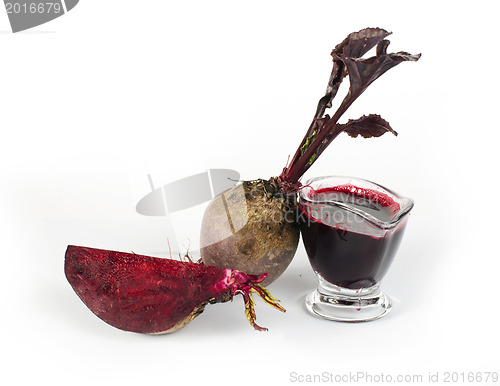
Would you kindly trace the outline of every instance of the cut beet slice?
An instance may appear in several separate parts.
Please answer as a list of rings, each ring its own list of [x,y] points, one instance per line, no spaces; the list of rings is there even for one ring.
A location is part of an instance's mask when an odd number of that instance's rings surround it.
[[[256,292],[269,304],[281,311],[285,311],[260,283],[266,278],[268,274],[258,275],[248,275],[240,271],[227,268],[221,268],[174,260],[70,245],[67,249],[65,259],[65,273],[69,282],[77,294],[92,312],[107,323],[119,329],[140,333],[161,334],[175,331],[183,327],[200,314],[208,303],[225,302],[232,299],[235,294],[240,293],[244,296],[247,318],[256,330],[268,330],[256,325],[251,292]]]

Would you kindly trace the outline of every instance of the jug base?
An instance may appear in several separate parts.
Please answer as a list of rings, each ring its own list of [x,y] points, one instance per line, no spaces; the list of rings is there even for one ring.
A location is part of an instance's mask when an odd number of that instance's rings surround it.
[[[344,322],[364,322],[378,319],[386,315],[390,312],[392,305],[391,300],[389,296],[379,291],[377,293],[368,295],[350,296],[344,294],[322,293],[317,289],[306,296],[305,305],[308,311],[314,315],[328,320]]]

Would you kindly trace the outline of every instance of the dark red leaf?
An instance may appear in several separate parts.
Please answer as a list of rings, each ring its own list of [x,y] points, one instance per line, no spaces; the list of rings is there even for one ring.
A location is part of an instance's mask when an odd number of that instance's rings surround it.
[[[392,33],[379,28],[366,28],[364,29],[350,34],[339,44],[335,48],[332,52],[332,56],[336,57],[338,56],[359,58],[366,54],[369,50],[377,45],[381,41]]]
[[[421,55],[412,55],[405,52],[401,52],[389,54],[385,53],[390,42],[384,39],[378,43],[376,56],[366,59],[347,57],[343,57],[342,59],[346,66],[348,71],[350,83],[350,89],[343,103],[349,105],[366,90],[367,87],[387,71],[404,61],[417,61]]]
[[[335,47],[331,54],[333,58],[333,66],[325,96],[321,98],[318,104],[317,112],[315,117],[318,118],[324,114],[326,108],[331,107],[331,103],[337,92],[343,79],[347,74],[347,69],[343,62],[342,58],[348,57],[351,58],[360,58],[364,55],[386,37],[390,35],[391,33],[379,28],[367,28],[350,34],[339,44]]]
[[[350,136],[354,138],[359,135],[365,138],[378,137],[388,132],[389,132],[397,136],[397,132],[393,130],[388,122],[378,115],[374,114],[371,114],[367,116],[362,116],[361,118],[354,120],[350,120],[345,124],[337,124],[338,128],[336,130],[346,132]]]

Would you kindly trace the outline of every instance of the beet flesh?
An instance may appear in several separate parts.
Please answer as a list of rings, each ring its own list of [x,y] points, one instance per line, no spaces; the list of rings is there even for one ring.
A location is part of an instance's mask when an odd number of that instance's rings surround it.
[[[65,258],[65,274],[72,287],[80,298],[94,314],[107,323],[122,330],[149,334],[161,334],[175,331],[183,327],[200,314],[208,303],[217,303],[231,300],[237,292],[244,295],[247,317],[252,325],[259,330],[266,330],[255,323],[255,316],[250,291],[257,292],[268,303],[279,309],[284,311],[269,294],[266,289],[258,284],[268,275],[252,276],[236,270],[166,259],[78,246],[68,246]]]

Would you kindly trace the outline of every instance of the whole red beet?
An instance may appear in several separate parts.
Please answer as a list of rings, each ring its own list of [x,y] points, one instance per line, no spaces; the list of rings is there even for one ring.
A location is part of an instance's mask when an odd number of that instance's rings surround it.
[[[232,299],[235,294],[241,293],[245,301],[245,311],[247,318],[253,327],[258,330],[268,330],[256,324],[251,291],[255,292],[269,304],[281,311],[285,311],[260,283],[266,278],[267,274],[257,276],[251,275],[235,270],[154,257],[70,245],[67,249],[65,259],[65,273],[69,282],[77,294],[92,312],[107,323],[122,330],[149,334],[160,334],[173,332],[185,326],[203,311],[204,307],[209,303],[225,302]]]

